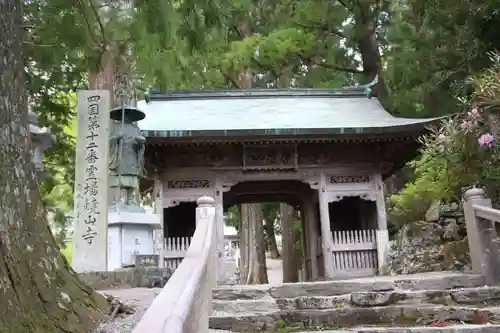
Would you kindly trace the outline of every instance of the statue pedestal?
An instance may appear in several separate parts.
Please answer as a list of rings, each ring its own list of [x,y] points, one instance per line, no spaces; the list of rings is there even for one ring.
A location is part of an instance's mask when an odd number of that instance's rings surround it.
[[[161,219],[159,214],[128,212],[110,212],[108,215],[108,270],[111,271],[125,266],[134,264],[134,254],[152,255],[157,253],[154,242],[153,231],[157,229],[161,229]],[[160,262],[164,259],[161,257]]]

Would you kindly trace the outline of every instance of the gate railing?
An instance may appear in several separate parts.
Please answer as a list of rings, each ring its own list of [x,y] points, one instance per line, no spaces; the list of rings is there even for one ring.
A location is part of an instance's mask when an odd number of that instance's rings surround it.
[[[332,254],[332,260],[336,278],[360,277],[376,275],[379,267],[378,262],[377,240],[378,240],[377,234],[378,230],[370,229],[362,230],[350,230],[332,231],[332,235],[333,243],[331,252]],[[321,237],[318,236],[317,253],[322,253]]]
[[[186,256],[190,245],[192,241],[193,237],[170,237],[164,238],[163,257],[164,263],[164,267],[169,269],[173,272],[178,268],[182,261]]]
[[[209,317],[212,311],[212,288],[216,287],[217,262],[217,231],[215,217],[214,199],[209,197],[202,197],[197,200],[197,206],[196,213],[197,226],[186,256],[164,287],[154,300],[149,308],[135,328],[132,333],[203,333],[208,332]]]
[[[334,269],[339,275],[347,277],[355,277],[375,275],[378,267],[377,262],[377,253],[376,230],[345,230],[343,231],[333,231],[333,240],[332,257]]]

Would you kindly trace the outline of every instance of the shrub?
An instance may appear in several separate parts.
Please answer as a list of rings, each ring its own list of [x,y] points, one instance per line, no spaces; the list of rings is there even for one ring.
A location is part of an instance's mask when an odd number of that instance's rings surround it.
[[[467,99],[462,99],[463,112],[442,121],[440,128],[431,129],[430,134],[423,137],[422,142],[421,157],[409,163],[414,172],[415,180],[407,184],[401,192],[391,197],[388,201],[390,221],[398,226],[424,219],[429,206],[436,201],[460,201],[462,189],[469,186],[486,186],[490,195],[495,201],[500,183],[500,145],[497,138],[500,134],[500,55],[491,55],[493,66],[484,73],[470,79],[475,92]]]

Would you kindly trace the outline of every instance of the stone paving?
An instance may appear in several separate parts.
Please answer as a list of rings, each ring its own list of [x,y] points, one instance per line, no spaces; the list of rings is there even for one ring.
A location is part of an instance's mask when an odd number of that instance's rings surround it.
[[[118,298],[124,303],[137,309],[133,315],[124,317],[116,317],[113,321],[105,323],[99,327],[96,333],[131,333],[137,322],[141,319],[145,312],[156,296],[161,290],[161,288],[125,288],[121,289],[112,289],[100,290],[99,293],[108,294]],[[223,261],[223,272],[221,272],[224,281],[219,281],[219,284],[232,285],[238,283],[235,276],[236,270],[236,261],[228,260]],[[268,275],[270,283],[275,284],[280,284],[282,280],[281,260],[277,260],[267,259],[268,269]],[[209,333],[230,333],[229,331],[219,330],[210,330]]]
[[[283,280],[282,265],[282,260],[278,259],[272,259],[266,258],[266,262],[268,278],[269,284],[278,285],[276,284],[281,284]]]
[[[482,287],[472,288],[482,283],[471,275],[451,272],[436,272],[399,276],[378,276],[336,281],[312,282],[293,284],[282,284],[282,270],[281,261],[267,259],[269,284],[252,286],[236,285],[234,276],[235,267],[229,262],[225,262],[223,274],[228,283],[219,282],[219,287],[214,290],[214,311],[211,323],[221,321],[232,321],[241,316],[242,324],[214,325],[222,329],[211,329],[208,333],[231,333],[227,329],[241,330],[248,322],[245,317],[256,324],[264,317],[275,323],[279,316],[274,318],[280,311],[286,308],[290,311],[299,311],[313,312],[322,309],[337,317],[333,312],[346,313],[350,311],[357,315],[360,308],[370,312],[370,306],[382,306],[379,311],[396,311],[386,304],[386,299],[396,300],[401,298],[401,305],[394,304],[394,308],[411,307],[414,302],[429,296],[423,290],[430,289],[433,298],[432,289],[442,290],[446,293],[453,293],[452,297],[455,301],[459,299],[458,294],[469,292],[476,299],[484,298],[487,291],[488,297],[500,298],[500,288],[494,293],[489,290],[482,291]],[[113,295],[123,302],[136,308],[136,313],[104,324],[94,333],[130,333],[162,288],[131,288],[123,289],[102,290],[101,293]],[[460,332],[485,333],[500,332],[500,325],[457,325],[439,330],[426,327],[412,327],[379,329],[375,328],[348,328],[336,331],[325,331],[332,333],[376,333],[383,332],[400,333],[447,333]],[[358,307],[356,299],[351,298],[358,294],[370,294],[370,301],[382,304],[371,304],[367,310],[366,306]],[[463,291],[446,290],[450,288],[470,288]],[[426,309],[418,306],[419,313]],[[465,312],[457,307],[456,311]],[[451,311],[443,308],[442,311]]]

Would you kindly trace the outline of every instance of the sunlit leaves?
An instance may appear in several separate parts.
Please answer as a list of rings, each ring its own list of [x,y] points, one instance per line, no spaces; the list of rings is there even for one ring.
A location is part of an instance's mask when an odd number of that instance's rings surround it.
[[[420,219],[427,209],[426,204],[435,201],[448,201],[461,202],[463,188],[474,185],[486,186],[494,203],[498,203],[500,191],[500,172],[498,168],[500,161],[500,143],[497,137],[491,145],[481,145],[477,139],[486,134],[491,137],[489,133],[495,125],[489,116],[497,112],[496,106],[500,97],[500,63],[497,55],[492,55],[493,66],[482,73],[473,77],[472,82],[473,93],[467,98],[462,98],[464,108],[458,108],[459,114],[442,122],[441,127],[432,131],[430,135],[422,138],[423,147],[421,157],[409,164],[415,174],[415,180],[407,184],[402,192],[390,198],[390,212],[395,222],[400,223],[407,223]]]

